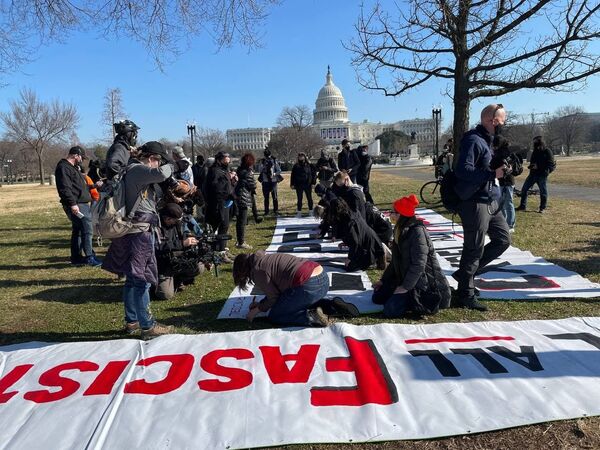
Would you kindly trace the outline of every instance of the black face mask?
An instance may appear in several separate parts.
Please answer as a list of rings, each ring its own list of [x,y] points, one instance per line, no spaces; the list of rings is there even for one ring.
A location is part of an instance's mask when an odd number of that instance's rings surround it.
[[[503,129],[503,125],[502,125],[499,124],[494,127],[494,135],[497,136],[502,134]]]

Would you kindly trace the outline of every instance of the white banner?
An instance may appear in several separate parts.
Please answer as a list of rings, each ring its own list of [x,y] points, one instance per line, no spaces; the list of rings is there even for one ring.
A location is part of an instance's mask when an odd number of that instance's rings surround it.
[[[600,297],[600,285],[592,282],[575,273],[533,255],[529,252],[511,246],[501,257],[487,266],[484,273],[475,278],[475,282],[483,299],[517,299],[540,300],[548,298],[583,298]],[[382,307],[371,302],[372,284],[365,272],[345,272],[343,260],[347,257],[347,251],[338,248],[340,241],[332,242],[317,239],[319,221],[312,218],[280,218],[277,223],[271,245],[267,248],[267,252],[282,252],[321,262],[329,274],[331,287],[328,296],[339,296],[356,305],[362,313],[371,313],[380,311]],[[425,222],[437,252],[438,259],[451,287],[456,288],[458,283],[450,276],[458,267],[463,244],[462,227],[430,209],[417,209],[417,216]],[[222,319],[245,318],[254,294],[260,297],[260,293],[251,288],[243,292],[236,289],[230,295],[218,317]]]
[[[0,449],[73,449],[190,448],[231,449],[299,443],[357,442],[431,438],[499,429],[554,420],[600,415],[600,317],[542,321],[360,326],[338,323],[326,329],[279,329],[233,333],[165,336],[149,342],[126,340],[45,345],[32,343],[0,349]]]

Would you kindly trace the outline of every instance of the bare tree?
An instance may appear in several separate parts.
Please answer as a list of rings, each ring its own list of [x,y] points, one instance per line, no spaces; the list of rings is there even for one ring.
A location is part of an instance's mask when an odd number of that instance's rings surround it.
[[[104,108],[102,113],[101,122],[102,125],[108,127],[107,135],[113,139],[116,134],[113,125],[121,119],[124,119],[125,113],[123,105],[122,94],[120,88],[108,88],[104,97]]]
[[[288,162],[294,161],[299,153],[304,153],[308,159],[312,159],[316,157],[321,150],[325,148],[325,144],[323,140],[314,129],[308,128],[301,130],[291,127],[285,127],[274,130],[271,135],[271,139],[269,143],[269,148],[281,161]]]
[[[356,25],[357,37],[345,46],[354,53],[353,61],[360,84],[366,88],[382,91],[386,96],[397,96],[436,78],[447,81],[447,93],[452,97],[454,105],[454,138],[457,144],[468,126],[470,102],[474,99],[484,97],[496,97],[522,89],[574,90],[582,87],[587,77],[600,72],[600,55],[592,49],[592,42],[600,37],[599,22],[600,5],[597,0],[501,0],[497,1],[433,0],[411,0],[408,7],[404,2],[394,3],[396,10],[388,13],[378,2],[369,13],[362,10]]]
[[[298,105],[293,107],[284,107],[278,118],[276,123],[279,128],[292,127],[301,130],[308,128],[313,124],[313,115],[311,109],[305,105]]]
[[[224,151],[227,147],[226,136],[224,132],[218,129],[206,128],[199,128],[197,133],[195,142],[198,152],[205,157],[213,156],[220,151]]]
[[[281,0],[141,0],[131,1],[115,0],[75,2],[67,0],[20,0],[0,3],[0,73],[8,73],[34,58],[39,47],[50,42],[64,41],[71,31],[85,29],[98,32],[108,38],[124,38],[131,39],[144,46],[159,68],[175,58],[202,34],[206,33],[219,49],[230,46],[237,41],[250,49],[260,46],[262,35],[259,31],[264,24],[270,8]]]
[[[32,90],[25,89],[20,92],[20,98],[16,101],[10,101],[10,112],[0,113],[0,118],[6,129],[6,138],[24,144],[27,150],[33,150],[37,155],[39,170],[40,184],[44,184],[44,152],[49,145],[61,143],[73,132],[79,121],[78,114],[74,105],[61,103],[57,99],[47,103],[40,101]]]
[[[566,147],[566,156],[570,156],[573,144],[580,142],[583,138],[587,123],[583,108],[575,106],[563,106],[558,109],[553,116],[547,123],[548,134],[552,142],[557,142]]]

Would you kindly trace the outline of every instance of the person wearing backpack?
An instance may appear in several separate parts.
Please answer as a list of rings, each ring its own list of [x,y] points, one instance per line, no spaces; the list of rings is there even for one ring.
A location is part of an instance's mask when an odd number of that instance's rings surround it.
[[[87,265],[96,267],[103,263],[96,258],[93,250],[92,239],[93,235],[90,203],[92,199],[90,189],[86,183],[85,176],[78,167],[86,157],[83,148],[79,146],[75,146],[70,149],[66,158],[60,160],[55,169],[56,187],[64,210],[72,225],[71,244],[71,265]]]
[[[374,290],[372,298],[373,303],[384,305],[384,316],[391,318],[400,317],[404,314],[411,311],[421,314],[435,314],[440,309],[449,307],[451,297],[450,288],[437,260],[432,242],[422,221],[415,217],[415,209],[419,202],[415,194],[394,201],[392,214],[396,217],[392,247],[392,259],[390,264],[384,272],[380,280],[373,285]]]
[[[476,128],[465,133],[460,143],[460,148],[454,174],[456,178],[454,189],[459,198],[456,209],[461,219],[463,229],[464,239],[459,268],[452,276],[458,281],[458,306],[485,312],[488,308],[475,297],[474,277],[476,272],[501,255],[510,245],[511,239],[506,219],[494,207],[500,199],[500,189],[496,180],[503,177],[507,166],[503,165],[493,170],[489,167],[492,157],[491,145],[494,135],[498,135],[506,119],[506,112],[502,104],[490,104],[481,111],[481,122]],[[489,236],[490,242],[485,246],[485,234]],[[492,209],[497,213],[491,214]]]
[[[554,171],[556,167],[556,163],[552,151],[547,148],[541,136],[537,136],[533,138],[534,148],[529,161],[529,173],[523,185],[521,192],[521,201],[517,211],[525,211],[527,207],[527,203],[528,191],[534,184],[538,185],[540,193],[540,202],[539,213],[543,213],[547,206],[548,196],[547,183],[547,179],[550,173]]]
[[[140,147],[138,159],[131,159],[121,180],[124,188],[125,211],[127,215],[132,215],[132,223],[148,226],[136,228],[130,233],[112,240],[102,266],[104,270],[126,277],[123,292],[123,298],[125,313],[125,333],[132,334],[140,331],[143,339],[150,339],[157,336],[171,333],[173,328],[157,323],[150,312],[150,285],[158,285],[157,262],[154,247],[154,229],[158,227],[159,221],[157,206],[161,192],[157,184],[164,181],[172,175],[173,169],[167,158],[167,151],[161,143],[152,140]]]

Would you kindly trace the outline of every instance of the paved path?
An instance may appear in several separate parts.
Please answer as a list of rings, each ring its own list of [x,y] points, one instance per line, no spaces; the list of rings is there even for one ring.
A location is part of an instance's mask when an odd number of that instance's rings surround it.
[[[548,186],[550,201],[553,196],[565,199],[574,200],[580,200],[596,202],[600,202],[600,188],[596,188],[572,185],[560,184],[552,183],[552,178],[550,175]],[[391,167],[393,168],[379,169],[383,172],[422,181],[424,182],[433,180],[433,168],[431,168],[431,172],[427,173],[421,170],[417,170],[413,167]],[[516,187],[520,189],[526,177],[524,173],[523,175],[517,178]],[[536,184],[533,189],[538,189]]]

